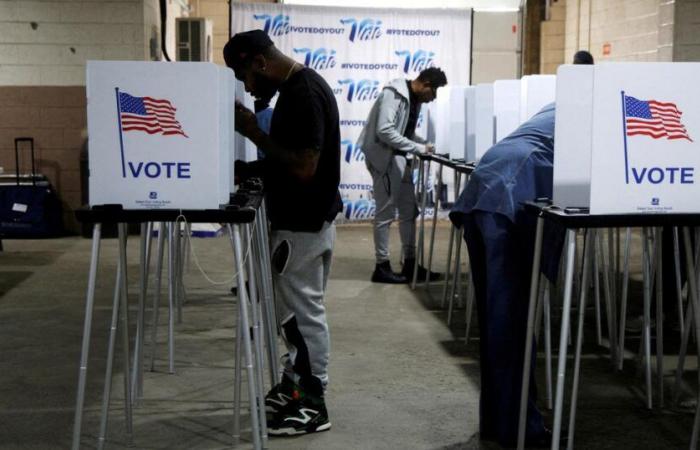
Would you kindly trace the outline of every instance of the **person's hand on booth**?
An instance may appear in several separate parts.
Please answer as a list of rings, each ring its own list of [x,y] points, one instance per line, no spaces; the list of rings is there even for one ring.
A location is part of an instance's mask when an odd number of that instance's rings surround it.
[[[254,113],[239,102],[235,102],[235,130],[242,135],[252,140],[253,137],[262,132],[258,126],[257,119]]]
[[[435,153],[435,147],[434,143],[426,143],[425,148],[425,152],[429,154]]]

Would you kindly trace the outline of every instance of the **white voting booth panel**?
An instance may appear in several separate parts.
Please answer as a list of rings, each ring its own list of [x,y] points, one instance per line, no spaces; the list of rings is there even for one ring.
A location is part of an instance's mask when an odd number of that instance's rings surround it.
[[[489,148],[493,146],[495,142],[494,117],[494,93],[493,84],[487,83],[476,85],[475,100],[476,100],[475,113],[475,152],[474,159],[479,160]]]
[[[448,153],[451,159],[466,159],[469,142],[468,123],[468,98],[474,88],[467,86],[453,86],[440,87],[437,94],[435,110],[436,116],[435,120],[436,144],[437,153]]]
[[[695,140],[700,134],[700,90],[693,87],[700,74],[700,63],[612,63],[593,67],[561,67],[558,73],[555,137],[554,200],[558,206],[589,207],[591,214],[700,213],[697,173],[700,165],[700,148]]]
[[[496,134],[496,142],[500,141],[520,126],[521,80],[498,80],[494,82],[494,100],[493,104],[495,120]]]
[[[697,85],[700,74],[700,63],[621,63],[596,66],[594,72],[592,155],[591,166],[591,214],[660,212],[665,213],[700,213],[700,181],[698,172],[700,163],[700,89]]]
[[[476,86],[469,86],[465,88],[466,106],[466,145],[464,159],[469,162],[476,160]]]
[[[248,162],[257,160],[257,148],[251,141],[239,133],[235,133],[236,144],[235,149],[235,159]],[[235,99],[240,103],[250,110],[254,112],[254,100],[252,96],[246,93],[243,82],[236,80],[236,86]]]
[[[529,75],[522,77],[521,83],[520,123],[527,121],[540,111],[543,107],[555,101],[556,83],[556,75]]]
[[[211,63],[176,62],[88,61],[87,69],[90,205],[120,204],[126,209],[199,209],[216,208],[228,202],[233,168],[229,155],[233,152],[234,80],[232,73]]]
[[[556,87],[555,134],[554,146],[553,201],[557,206],[566,207],[588,208],[590,203],[591,152],[593,101],[593,65],[564,65],[559,67],[557,74]]]

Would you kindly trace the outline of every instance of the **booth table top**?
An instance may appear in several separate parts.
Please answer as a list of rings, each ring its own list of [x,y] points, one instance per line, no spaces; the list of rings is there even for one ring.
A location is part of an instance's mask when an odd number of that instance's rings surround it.
[[[557,223],[566,228],[606,228],[639,227],[684,226],[700,226],[700,214],[670,213],[611,214],[607,215],[591,215],[587,209],[575,208],[566,208],[562,209],[552,205],[549,200],[539,200],[524,203],[525,210],[529,213],[537,216],[541,215],[546,219]]]

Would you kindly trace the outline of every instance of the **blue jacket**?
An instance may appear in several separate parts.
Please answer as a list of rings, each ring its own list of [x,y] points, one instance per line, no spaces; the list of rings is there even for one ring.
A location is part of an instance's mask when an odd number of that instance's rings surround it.
[[[465,188],[451,210],[450,217],[454,222],[461,224],[460,214],[467,214],[475,210],[502,214],[515,223],[517,212],[522,209],[521,203],[543,197],[552,198],[555,107],[553,103],[546,106],[538,113],[508,136],[489,149],[484,155],[471,175]]]

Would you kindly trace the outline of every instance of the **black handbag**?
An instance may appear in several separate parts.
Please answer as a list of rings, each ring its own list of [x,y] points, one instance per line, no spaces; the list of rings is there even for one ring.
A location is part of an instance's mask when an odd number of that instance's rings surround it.
[[[61,203],[52,187],[45,177],[37,174],[35,170],[34,143],[33,138],[15,138],[15,149],[16,167],[14,180],[10,177],[5,176],[0,184],[0,238],[38,238],[55,237],[63,234],[62,213]],[[20,175],[19,164],[19,151],[20,143],[29,143],[31,154],[31,162],[32,170],[30,175]]]

